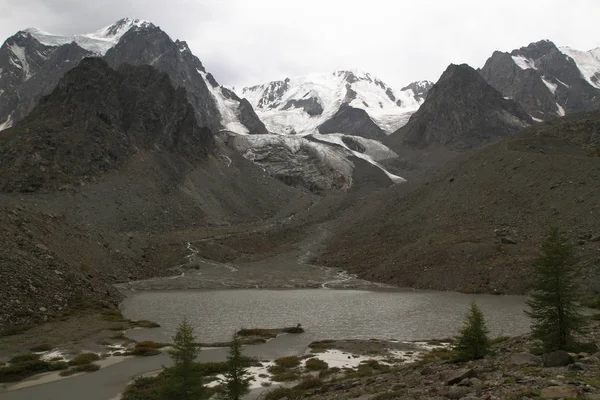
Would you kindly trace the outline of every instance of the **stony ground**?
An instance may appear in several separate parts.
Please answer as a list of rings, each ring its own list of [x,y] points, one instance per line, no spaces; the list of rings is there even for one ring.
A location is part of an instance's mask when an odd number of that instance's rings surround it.
[[[291,397],[301,397],[321,400],[354,398],[379,400],[388,399],[440,400],[449,399],[480,400],[518,400],[554,398],[569,399],[600,399],[600,352],[593,354],[583,353],[571,354],[563,361],[558,353],[551,357],[541,357],[530,353],[534,342],[528,337],[499,339],[494,346],[494,354],[483,359],[466,363],[456,363],[445,360],[449,355],[448,350],[436,350],[424,356],[421,361],[411,364],[398,365],[388,370],[369,370],[361,376],[355,373],[345,377],[340,376],[332,380],[325,379],[320,383],[313,383],[313,387],[293,393]],[[600,345],[600,324],[596,323],[585,338]],[[552,362],[565,365],[548,367],[544,365]]]

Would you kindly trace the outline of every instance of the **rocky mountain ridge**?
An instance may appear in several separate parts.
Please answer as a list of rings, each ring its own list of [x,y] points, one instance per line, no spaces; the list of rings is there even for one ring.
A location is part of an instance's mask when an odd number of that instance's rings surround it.
[[[584,52],[565,47],[559,48],[551,41],[543,40],[515,50],[509,53],[497,51],[489,58],[480,72],[487,82],[507,97],[519,103],[530,115],[538,120],[545,120],[562,116],[568,113],[587,111],[600,108],[600,49]]]
[[[150,65],[168,74],[176,87],[184,87],[195,111],[199,125],[215,131],[226,129],[244,133],[266,133],[266,129],[248,104],[235,96],[224,97],[218,84],[206,71],[198,58],[193,55],[185,42],[172,39],[158,27],[150,22],[125,18],[94,33],[65,37],[48,33],[32,28],[22,31],[7,39],[0,49],[0,128],[4,129],[13,125],[29,113],[42,96],[49,94],[64,74],[80,62],[85,57],[93,56],[104,57],[112,67],[117,68],[123,63],[138,65]]]
[[[515,102],[505,98],[485,81],[477,72],[466,64],[449,66],[438,81],[430,90],[426,100],[416,113],[412,115],[408,123],[390,136],[385,143],[395,150],[405,146],[419,148],[434,146],[441,146],[456,150],[461,150],[477,147],[513,133],[527,126],[533,122],[530,116]]]

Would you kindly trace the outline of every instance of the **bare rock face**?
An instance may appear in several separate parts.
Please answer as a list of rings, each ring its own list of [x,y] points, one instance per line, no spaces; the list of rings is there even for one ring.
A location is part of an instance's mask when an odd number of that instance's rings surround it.
[[[488,60],[480,72],[486,81],[505,96],[517,102],[533,117],[544,120],[561,116],[566,113],[592,110],[600,107],[600,90],[589,84],[583,77],[575,61],[564,53],[551,42],[546,40],[531,44],[508,53],[496,51]]]
[[[341,133],[363,137],[369,139],[381,140],[386,136],[383,130],[373,122],[366,111],[362,109],[355,108],[347,104],[343,104],[334,116],[318,127],[319,132],[324,134],[329,133]]]
[[[422,148],[433,146],[441,146],[457,150],[462,150],[488,143],[515,132],[529,125],[532,121],[530,116],[514,101],[505,99],[502,94],[489,85],[476,71],[464,63],[463,65],[450,65],[435,85],[431,88],[425,101],[418,111],[410,118],[409,123],[392,134],[386,142],[393,150],[404,146]]]
[[[124,65],[117,71],[110,68],[105,61],[97,58],[87,58],[77,67],[66,74],[52,94],[43,99],[39,106],[19,125],[0,134],[1,169],[0,190],[5,191],[36,191],[41,188],[54,189],[66,184],[73,184],[108,171],[119,169],[134,153],[142,149],[178,153],[190,161],[200,160],[207,155],[214,145],[214,140],[210,131],[199,127],[195,119],[194,112],[182,88],[174,89],[167,75],[148,66],[138,67]]]

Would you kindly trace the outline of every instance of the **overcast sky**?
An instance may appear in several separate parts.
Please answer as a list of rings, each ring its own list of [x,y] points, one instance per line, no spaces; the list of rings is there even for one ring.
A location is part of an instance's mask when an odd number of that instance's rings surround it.
[[[474,67],[481,67],[494,50],[508,51],[541,39],[550,39],[560,46],[569,46],[583,50],[600,47],[600,34],[598,30],[599,0],[378,0],[104,0],[0,0],[0,36],[4,39],[21,29],[33,26],[52,33],[69,34],[92,32],[125,16],[149,20],[158,25],[174,39],[186,40],[193,51],[220,83],[237,87],[314,72],[330,72],[341,69],[358,69],[367,71],[395,87],[423,79],[436,80],[449,63],[467,63]]]

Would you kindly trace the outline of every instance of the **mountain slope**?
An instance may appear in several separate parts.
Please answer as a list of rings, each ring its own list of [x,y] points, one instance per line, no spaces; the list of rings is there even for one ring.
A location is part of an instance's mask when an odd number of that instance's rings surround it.
[[[600,108],[600,85],[598,81],[600,74],[600,53],[598,49],[587,52],[583,52],[567,48],[559,48],[551,41],[540,41],[507,53],[496,51],[488,60],[480,72],[487,82],[503,94],[519,103],[530,115],[541,120],[562,116],[566,113],[590,110]]]
[[[378,127],[381,131],[389,133],[406,123],[410,115],[415,112],[426,96],[432,83],[426,81],[414,83],[400,90],[395,90],[370,74],[350,71],[338,71],[328,75],[310,75],[243,88],[242,96],[248,99],[270,132],[280,134],[307,134],[332,132],[356,135],[347,123],[338,124],[334,117],[338,116],[343,106],[366,111],[355,113],[359,123]],[[371,129],[366,137],[374,137]]]
[[[396,186],[384,193],[374,194],[352,208],[341,222],[340,228],[317,261],[329,266],[348,269],[364,278],[411,287],[474,292],[524,293],[528,269],[539,254],[539,246],[548,228],[555,223],[566,231],[570,239],[578,242],[579,261],[584,267],[584,290],[594,293],[600,292],[598,244],[600,237],[600,188],[597,183],[600,178],[600,112],[590,114],[574,115],[531,127],[519,135],[481,149],[465,153],[442,173],[425,184],[410,181],[404,185]]]
[[[464,63],[463,65],[450,65],[435,85],[430,90],[426,100],[416,113],[412,116],[407,124],[389,136],[386,142],[392,149],[399,149],[405,146],[419,148],[438,146],[458,150],[476,147],[512,133],[532,123],[530,116],[513,101],[504,99],[502,95],[488,84],[476,71]]]
[[[105,61],[95,58],[87,58],[76,68],[68,72],[51,95],[45,98],[33,114],[19,125],[0,134],[1,152],[0,171],[0,191],[33,191],[41,188],[52,189],[122,167],[136,151],[145,150],[167,151],[181,154],[191,161],[204,158],[215,144],[210,130],[198,128],[193,109],[188,103],[184,89],[175,90],[166,74],[162,74],[150,67],[137,68],[124,65],[118,72],[109,68]]]

